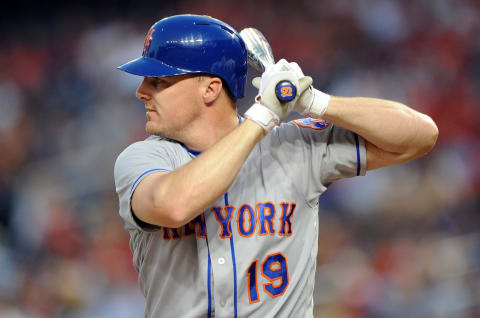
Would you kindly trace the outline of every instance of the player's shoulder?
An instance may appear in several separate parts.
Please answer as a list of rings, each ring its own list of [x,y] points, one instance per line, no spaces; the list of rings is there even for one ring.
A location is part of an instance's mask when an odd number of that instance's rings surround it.
[[[287,122],[283,122],[280,126],[278,126],[265,138],[266,142],[270,141],[275,144],[279,142],[289,142],[296,143],[300,140],[310,143],[312,139],[321,141],[327,139],[332,126],[332,125],[323,119],[301,118]]]
[[[125,148],[118,156],[116,160],[116,166],[121,162],[127,160],[131,160],[134,158],[142,157],[146,157],[160,153],[164,154],[173,151],[178,148],[181,147],[179,143],[175,141],[159,136],[154,136],[152,135],[141,141],[134,142]]]
[[[308,117],[305,118],[301,118],[293,120],[286,124],[293,125],[302,129],[323,130],[327,129],[330,125],[330,123],[325,120],[320,118],[317,119]]]
[[[322,131],[327,131],[331,127],[330,123],[323,119],[316,119],[306,117],[308,118],[301,118],[297,119],[287,122],[282,123],[280,126],[276,127],[276,132],[281,135],[287,134],[288,135],[300,135],[304,136],[305,135],[318,134]]]
[[[147,151],[152,150],[152,146],[154,148],[160,146],[164,146],[170,142],[169,140],[163,137],[155,136],[150,136],[145,139],[140,141],[138,141],[134,142],[129,145],[122,151],[118,157],[121,157],[133,152],[134,153],[138,152],[139,151]]]

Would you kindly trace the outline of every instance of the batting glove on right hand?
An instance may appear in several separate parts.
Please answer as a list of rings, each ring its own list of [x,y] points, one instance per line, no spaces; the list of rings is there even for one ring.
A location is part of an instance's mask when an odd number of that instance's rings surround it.
[[[326,111],[330,101],[330,95],[324,93],[316,89],[311,85],[310,85],[301,96],[300,96],[295,105],[294,110],[295,111],[301,114],[309,117],[318,118],[322,117]],[[304,76],[303,72],[297,63],[293,62],[283,67],[288,70],[295,72],[298,77],[300,78]]]
[[[253,120],[260,124],[267,132],[271,131],[275,126],[279,124],[280,120],[288,116],[294,108],[299,97],[312,83],[312,78],[308,76],[298,76],[297,70],[289,69],[289,63],[283,59],[274,64],[267,67],[261,78],[255,78],[252,83],[257,88],[259,88],[259,92],[256,98],[257,103],[252,106],[245,114],[245,117]],[[276,95],[276,85],[282,81],[289,81],[297,88],[297,93],[294,99],[289,102],[281,102]]]

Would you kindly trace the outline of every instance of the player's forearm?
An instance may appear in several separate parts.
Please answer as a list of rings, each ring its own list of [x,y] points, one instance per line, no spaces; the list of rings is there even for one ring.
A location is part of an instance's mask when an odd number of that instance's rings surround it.
[[[263,137],[265,132],[259,125],[249,120],[245,121],[210,148],[181,168],[168,174],[162,179],[161,184],[157,187],[153,196],[154,206],[163,213],[169,213],[173,223],[169,225],[181,226],[203,212],[205,208],[217,201],[228,189],[235,179],[240,169],[254,147]]]
[[[407,154],[409,158],[418,157],[430,151],[436,141],[438,134],[438,130],[435,124],[429,116],[418,112],[400,103],[392,101],[372,98],[368,98],[356,97],[352,98],[332,96],[327,110],[323,117],[325,119],[344,128],[355,132],[379,148],[388,152],[400,154]]]

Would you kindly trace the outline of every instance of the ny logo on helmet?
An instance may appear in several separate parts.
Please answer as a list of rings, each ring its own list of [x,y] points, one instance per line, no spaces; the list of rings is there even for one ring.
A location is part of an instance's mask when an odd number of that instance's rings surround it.
[[[150,44],[152,39],[153,39],[153,34],[155,31],[154,27],[153,29],[152,27],[147,34],[145,39],[143,51],[143,55],[145,55],[146,51],[148,48]]]

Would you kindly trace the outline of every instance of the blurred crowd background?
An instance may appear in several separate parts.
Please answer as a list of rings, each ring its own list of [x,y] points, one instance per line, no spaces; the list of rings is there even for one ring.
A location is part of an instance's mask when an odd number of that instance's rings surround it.
[[[39,4],[31,8],[8,7],[1,10],[0,28],[0,318],[30,318],[143,317],[144,300],[140,294],[128,244],[128,235],[119,216],[113,178],[113,166],[116,156],[130,143],[145,138],[143,105],[133,97],[140,78],[116,71],[117,66],[140,55],[148,28],[162,17],[183,13],[207,14],[225,21],[238,30],[248,26],[258,27],[270,42],[276,57],[298,62],[306,74],[313,76],[316,87],[334,95],[378,97],[397,100],[432,116],[441,130],[435,149],[425,157],[410,163],[369,172],[367,176],[337,182],[320,198],[319,247],[315,296],[315,316],[339,318],[441,318],[445,317],[468,318],[480,317],[480,12],[479,1],[428,0],[242,1],[177,1],[138,2],[131,1],[99,2],[85,1],[81,5],[63,4],[54,8]],[[256,90],[249,84],[246,97],[238,104],[241,115],[252,102]],[[252,68],[249,77],[258,75]]]

